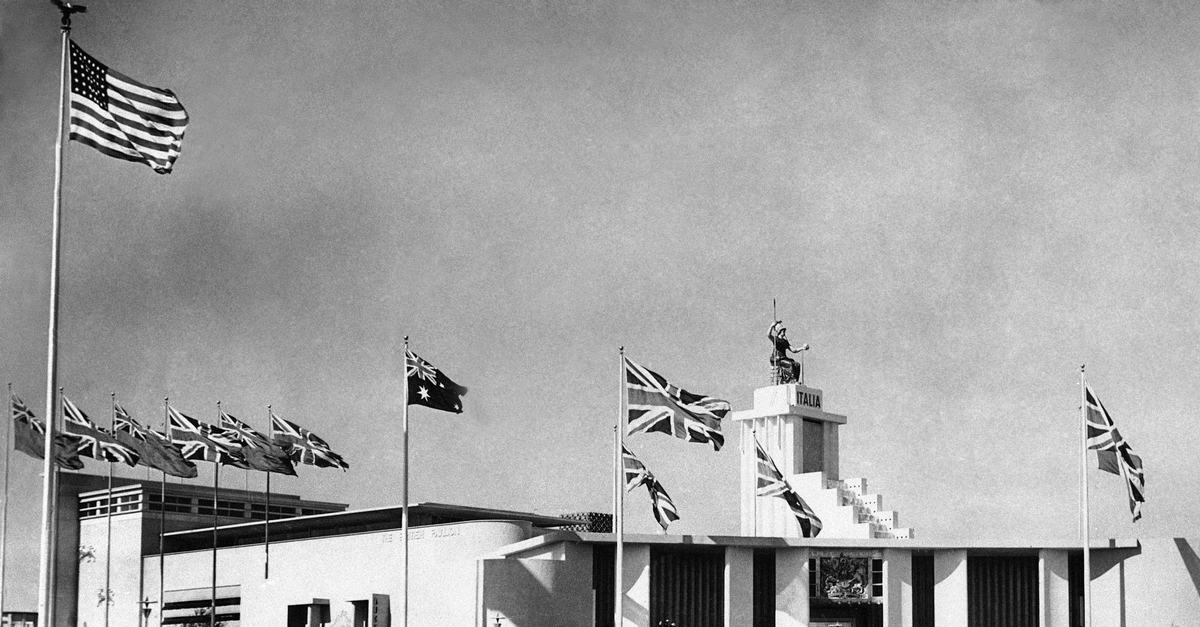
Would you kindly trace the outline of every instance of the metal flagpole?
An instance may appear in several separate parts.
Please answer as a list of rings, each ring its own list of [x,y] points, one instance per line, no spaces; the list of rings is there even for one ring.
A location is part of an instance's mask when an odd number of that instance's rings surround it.
[[[105,607],[105,627],[109,627],[111,599],[111,567],[112,511],[113,507],[112,486],[112,461],[108,461],[107,486],[106,524],[105,575],[104,597]],[[109,430],[111,434],[115,427],[116,404],[115,392],[111,392],[112,408]]]
[[[210,600],[210,627],[216,627],[215,615],[216,611],[217,561],[217,554],[218,536],[217,532],[218,522],[218,502],[219,476],[221,452],[214,447],[213,452],[214,475],[212,509],[213,518],[212,539],[212,566]],[[221,410],[221,404],[219,400],[217,404],[218,414],[218,423]]]
[[[626,367],[623,346],[619,347],[620,363],[619,412],[618,414],[615,458],[617,462],[616,480],[617,484],[616,497],[616,508],[614,514],[614,530],[616,539],[614,585],[614,627],[622,627],[624,598],[623,581],[623,517],[625,486],[623,479],[623,466],[622,451],[627,420],[626,397]]]
[[[6,578],[6,560],[7,518],[7,507],[9,499],[8,489],[9,477],[9,461],[13,449],[11,441],[11,432],[13,427],[12,412],[12,384],[8,383],[8,401],[10,408],[10,419],[6,422],[5,435],[4,471],[3,492],[3,502],[0,506],[1,512],[0,517],[0,615],[3,615],[4,585]]]
[[[1085,366],[1081,364],[1080,371],[1080,418],[1081,422],[1080,445],[1080,490],[1082,505],[1083,566],[1083,605],[1084,627],[1088,627],[1091,623],[1090,619],[1091,615],[1090,594],[1091,583],[1089,505],[1087,474],[1087,428],[1086,383],[1084,374]]]
[[[402,397],[402,434],[401,438],[402,450],[402,489],[401,493],[402,503],[402,606],[400,627],[407,627],[408,623],[409,591],[409,540],[408,536],[409,520],[409,455],[408,436],[409,424],[408,393],[408,365],[409,343],[407,334],[404,338],[404,377]]]
[[[758,471],[758,453],[757,451],[758,445],[756,429],[753,425],[757,418],[752,418],[752,438],[755,444],[755,452],[753,476],[751,480],[751,495],[753,503],[753,531],[752,535],[756,537],[759,535],[758,526],[758,498],[757,493]]]
[[[270,483],[271,473],[267,470],[266,477],[266,489],[265,494],[266,498],[265,509],[264,532],[264,548],[265,552],[264,573],[264,579],[269,579],[269,533],[270,511],[270,496],[271,492]],[[271,444],[274,444],[274,438],[272,414],[272,407],[268,404],[268,438]]]
[[[67,117],[66,96],[68,73],[68,48],[71,25],[71,14],[86,9],[65,4],[59,5],[61,13],[61,43],[58,124],[57,130],[52,224],[49,313],[47,358],[46,402],[40,549],[39,554],[39,587],[38,610],[39,624],[55,627],[54,604],[56,586],[53,569],[57,542],[56,534],[57,468],[54,443],[56,409],[58,319],[59,307],[59,279],[63,168],[66,134],[65,129]]]
[[[160,612],[159,626],[163,624],[165,609],[165,570],[164,547],[166,499],[166,474],[164,469],[162,473],[159,508],[160,513],[159,520],[159,607]],[[168,424],[169,406],[169,398],[164,396],[164,408],[163,431],[171,445],[173,445],[173,436]]]

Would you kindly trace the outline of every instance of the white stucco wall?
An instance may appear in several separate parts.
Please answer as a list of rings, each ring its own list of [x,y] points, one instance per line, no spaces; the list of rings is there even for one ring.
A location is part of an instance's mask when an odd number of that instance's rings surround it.
[[[1142,625],[1160,625],[1166,627],[1200,626],[1200,539],[1166,538],[1141,540],[1139,548],[1092,550],[1093,583],[1092,591],[1093,627],[1118,627]]]
[[[141,513],[125,513],[112,516],[111,553],[113,557],[109,571],[109,587],[112,592],[109,620],[109,625],[137,625],[140,606],[141,577],[139,560],[128,558],[141,553]],[[99,593],[104,587],[106,563],[107,529],[106,519],[102,517],[81,520],[79,524],[79,545],[92,551],[92,558],[81,560],[78,567],[79,593],[77,599],[77,618],[79,626],[100,627],[104,625],[104,607],[99,601]]]
[[[288,605],[311,604],[314,598],[329,599],[333,617],[351,607],[350,602],[372,599],[372,594],[389,594],[394,625],[402,607],[402,543],[399,530],[270,543],[270,580],[264,579],[264,551],[262,545],[222,548],[218,554],[218,585],[241,585],[241,624],[247,626],[286,625]],[[471,625],[475,620],[477,558],[499,548],[528,538],[531,534],[530,523],[509,521],[474,521],[409,529],[411,599],[408,613],[410,625]],[[211,585],[211,551],[197,551],[166,556],[165,579],[167,590],[205,588]],[[158,559],[156,555],[142,560],[147,595],[158,596]]]

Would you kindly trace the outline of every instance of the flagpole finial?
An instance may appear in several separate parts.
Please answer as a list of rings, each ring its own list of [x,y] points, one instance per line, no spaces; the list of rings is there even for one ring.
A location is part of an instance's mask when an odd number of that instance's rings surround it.
[[[1082,364],[1081,363],[1080,368],[1081,373],[1085,371],[1086,364]]]
[[[61,30],[70,32],[71,26],[71,15],[75,13],[83,13],[87,11],[87,7],[83,5],[72,5],[71,3],[60,0],[51,0],[54,5],[61,11]]]

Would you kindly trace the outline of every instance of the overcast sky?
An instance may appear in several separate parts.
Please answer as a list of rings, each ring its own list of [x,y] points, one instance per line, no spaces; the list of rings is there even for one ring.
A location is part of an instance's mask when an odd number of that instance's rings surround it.
[[[413,408],[411,499],[555,513],[610,508],[612,429],[618,408],[619,349],[680,385],[748,408],[754,388],[767,384],[772,297],[796,342],[808,342],[807,382],[824,390],[826,410],[849,416],[841,432],[841,475],[865,477],[921,539],[1023,541],[1078,538],[1079,365],[1146,466],[1144,520],[1131,525],[1120,478],[1091,470],[1093,536],[1185,536],[1200,513],[1196,428],[1200,125],[1200,9],[1189,2],[634,2],[184,3],[95,1],[75,20],[74,41],[117,71],[176,92],[192,117],[174,173],[165,176],[72,142],[65,161],[60,383],[75,402],[104,424],[111,391],[143,423],[161,421],[163,397],[194,417],[215,421],[216,405],[266,430],[266,405],[321,435],[352,464],[349,473],[308,467],[272,488],[360,508],[398,503],[402,337],[411,336],[413,350],[469,388],[463,416]],[[43,416],[58,49],[57,14],[48,2],[8,2],[0,9],[0,374]],[[737,437],[720,452],[656,434],[634,436],[629,442],[673,496],[682,516],[671,533],[737,533]],[[18,453],[10,465],[9,569],[35,569],[40,464]],[[36,606],[36,574],[9,581],[5,610]],[[628,497],[628,529],[657,530],[642,490]],[[262,475],[227,469],[221,485],[261,489]]]

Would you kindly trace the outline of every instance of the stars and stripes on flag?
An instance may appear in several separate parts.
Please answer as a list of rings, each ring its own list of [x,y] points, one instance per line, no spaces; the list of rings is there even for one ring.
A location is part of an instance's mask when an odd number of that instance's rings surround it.
[[[725,440],[721,432],[721,420],[732,408],[728,401],[688,392],[670,383],[663,377],[625,357],[626,387],[628,403],[628,434],[647,432],[661,432],[692,442],[711,442],[715,450],[719,451]]]
[[[1125,479],[1130,511],[1134,522],[1142,517],[1141,507],[1144,500],[1144,475],[1141,457],[1133,453],[1130,446],[1120,433],[1108,412],[1090,387],[1085,385],[1085,405],[1086,447],[1097,451],[1098,465],[1100,470],[1119,475]]]
[[[627,491],[631,491],[640,485],[645,485],[650,495],[653,513],[659,525],[665,532],[670,522],[680,519],[676,507],[665,490],[641,460],[636,457],[628,448],[622,446],[624,473]]]
[[[167,412],[170,439],[180,448],[183,459],[195,461],[204,461],[244,468],[248,467],[233,436],[225,430],[207,424],[179,412],[168,405]]]
[[[220,415],[220,427],[236,438],[244,458],[251,469],[295,476],[296,472],[288,453],[280,446],[273,443],[264,435],[258,432],[244,422],[222,411]]]
[[[37,459],[44,459],[45,427],[28,406],[17,395],[11,394],[10,403],[13,425],[14,449]],[[59,467],[77,470],[84,469],[84,464],[77,453],[81,442],[68,435],[56,432],[55,437],[55,462]]]
[[[194,478],[199,474],[195,465],[183,457],[180,448],[171,442],[170,438],[157,431],[146,428],[139,423],[119,404],[114,406],[114,419],[113,434],[117,441],[139,452],[141,464],[180,478]]]
[[[86,144],[111,157],[146,164],[159,173],[169,173],[180,152],[181,142],[189,120],[185,109],[172,91],[144,84],[113,70],[88,54],[72,41],[70,47],[71,86],[70,91],[70,139]]]
[[[280,417],[271,412],[270,416],[274,438],[274,442],[288,451],[292,462],[323,467],[340,468],[346,471],[350,466],[341,456],[334,452],[326,442],[315,434],[304,428]]]
[[[767,453],[760,443],[755,439],[757,459],[757,483],[756,496],[763,497],[779,497],[785,501],[795,516],[800,526],[803,537],[816,537],[822,529],[822,522],[816,514],[788,483],[773,460]]]
[[[454,413],[462,413],[461,397],[467,392],[467,388],[457,384],[442,372],[420,357],[406,350],[405,368],[408,391],[408,405],[424,405],[431,408]]]

